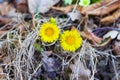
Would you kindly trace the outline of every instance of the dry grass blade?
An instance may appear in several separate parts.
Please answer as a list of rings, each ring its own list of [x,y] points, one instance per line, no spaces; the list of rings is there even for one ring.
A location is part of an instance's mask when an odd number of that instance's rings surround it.
[[[8,31],[0,31],[0,35],[2,35]]]
[[[38,37],[38,30],[40,22],[39,24],[38,22],[38,26],[34,29],[31,31],[27,29],[27,28],[30,25],[22,24],[26,27],[27,31],[26,29],[26,34],[25,32],[24,36],[21,35],[19,27],[14,26],[13,28],[9,30],[1,36],[1,39],[5,39],[4,40],[7,46],[4,46],[4,49],[7,48],[7,57],[10,59],[8,64],[6,64],[6,70],[7,70],[6,74],[6,78],[9,80],[11,79],[11,75],[12,75],[11,72],[12,69],[12,73],[14,73],[14,78],[16,80],[28,80],[28,78],[29,78],[33,75],[31,75],[32,73],[30,72],[34,72],[36,66],[33,65],[35,64],[33,60],[34,60],[34,56],[33,56],[35,52],[34,47],[34,43],[35,41]],[[4,56],[5,55],[1,55],[0,58]]]

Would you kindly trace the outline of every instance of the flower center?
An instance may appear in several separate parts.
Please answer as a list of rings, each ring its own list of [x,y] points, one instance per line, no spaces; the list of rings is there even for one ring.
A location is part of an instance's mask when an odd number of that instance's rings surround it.
[[[83,3],[85,5],[89,4],[88,3],[87,0],[84,0]]]
[[[48,36],[52,36],[54,34],[54,30],[51,28],[47,28],[46,31],[46,35]]]
[[[68,36],[66,39],[66,43],[70,45],[74,44],[75,39],[74,38],[73,36]]]

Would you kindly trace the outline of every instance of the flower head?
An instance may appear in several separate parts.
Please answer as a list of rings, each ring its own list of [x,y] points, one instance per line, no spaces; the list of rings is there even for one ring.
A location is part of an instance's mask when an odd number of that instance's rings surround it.
[[[90,5],[90,0],[80,0],[79,5],[86,7],[86,6]]]
[[[39,36],[40,36],[42,41],[45,42],[49,42],[50,43],[58,39],[59,37],[60,30],[59,29],[56,24],[51,23],[49,22],[45,22],[47,23],[43,23],[41,26],[41,27],[39,31]]]
[[[68,30],[64,32],[63,33],[60,38],[60,43],[62,48],[67,51],[73,52],[79,48],[80,46],[81,48],[82,43],[82,39],[78,31],[76,30],[69,30],[71,31]]]
[[[57,24],[56,19],[52,17],[51,16],[50,21],[51,23],[56,24]]]

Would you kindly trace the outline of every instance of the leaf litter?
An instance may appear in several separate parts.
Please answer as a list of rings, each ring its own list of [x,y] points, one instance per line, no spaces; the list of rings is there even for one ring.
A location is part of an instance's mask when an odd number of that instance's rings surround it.
[[[101,15],[102,14],[95,13],[93,12],[96,15],[90,18],[94,21],[92,23],[88,16],[92,14],[92,11],[91,13],[87,15],[81,12],[82,8],[80,5],[78,10],[77,4],[73,5],[68,5],[73,7],[69,7],[65,8],[60,6],[58,7],[52,7],[52,8],[54,12],[47,11],[49,12],[44,14],[39,14],[39,18],[35,20],[35,27],[33,27],[32,21],[28,22],[24,21],[24,15],[19,16],[19,22],[10,22],[0,28],[0,78],[3,80],[51,80],[49,79],[62,80],[120,80],[120,63],[119,59],[120,51],[120,45],[119,41],[120,31],[118,27],[116,27],[117,22],[119,22],[119,13],[115,13],[117,16],[112,22],[112,24],[108,22],[107,26],[98,22],[96,23],[97,18],[101,19]],[[52,43],[45,43],[40,40],[39,33],[40,26],[45,22],[49,21],[49,20],[51,16],[55,16],[54,18],[56,19],[56,23],[62,32],[66,30],[70,30],[74,25],[81,35],[83,39],[83,41],[82,45],[79,49],[74,52],[71,52],[63,50],[60,45],[58,40]],[[118,8],[119,5],[116,6],[112,4],[119,4],[119,0],[113,0],[111,3],[111,0],[106,0],[105,3],[100,3],[102,2],[92,4],[88,6],[87,5],[86,9],[90,9],[90,7],[89,6],[96,5],[98,9],[96,10],[100,10],[103,6],[107,5],[110,10],[106,11],[105,14],[111,14],[111,11],[113,16],[114,14],[114,10]],[[110,9],[109,5],[110,6],[115,6],[114,8]],[[97,8],[91,7],[91,9],[95,9]],[[60,13],[56,15],[52,13]],[[111,15],[105,15],[106,16],[111,17]],[[59,10],[64,12],[55,11]],[[97,27],[93,27],[94,24]],[[104,14],[104,9],[103,11],[103,16]],[[70,15],[65,14],[67,13]],[[83,10],[85,10],[84,7]]]

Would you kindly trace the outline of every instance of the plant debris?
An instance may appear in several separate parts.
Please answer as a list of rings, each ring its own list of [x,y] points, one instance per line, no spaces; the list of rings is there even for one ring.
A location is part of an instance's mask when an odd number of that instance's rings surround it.
[[[120,80],[120,22],[120,0],[46,0],[48,1],[40,0],[37,1],[33,0],[0,0],[0,80]]]

